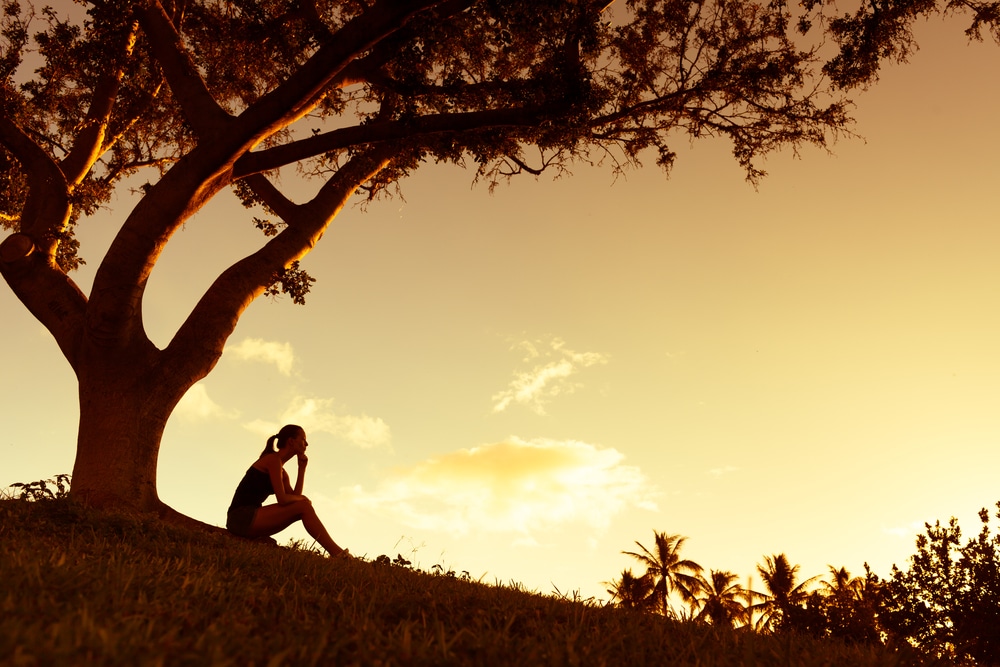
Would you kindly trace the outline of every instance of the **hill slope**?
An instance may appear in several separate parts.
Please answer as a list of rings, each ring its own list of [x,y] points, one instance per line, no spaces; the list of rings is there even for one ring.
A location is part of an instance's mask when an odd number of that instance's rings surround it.
[[[368,665],[657,665],[710,667],[723,665],[868,666],[907,665],[906,661],[888,651],[796,637],[771,637],[716,630],[701,624],[672,622],[658,617],[538,595],[513,586],[492,586],[385,564],[328,559],[305,549],[276,547],[164,525],[149,518],[93,512],[62,499],[34,502],[0,499],[0,664],[17,665]]]

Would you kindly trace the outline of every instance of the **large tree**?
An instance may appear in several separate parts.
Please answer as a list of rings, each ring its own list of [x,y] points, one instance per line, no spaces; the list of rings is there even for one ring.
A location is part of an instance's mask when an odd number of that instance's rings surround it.
[[[80,421],[71,495],[87,503],[167,512],[156,494],[156,466],[162,431],[174,407],[189,388],[212,370],[243,311],[261,294],[285,291],[301,302],[312,280],[298,265],[353,196],[375,198],[425,162],[446,161],[470,166],[489,185],[517,174],[564,170],[576,160],[624,169],[649,158],[668,169],[675,158],[669,143],[683,137],[724,136],[751,180],[761,176],[759,157],[781,146],[822,145],[848,122],[845,102],[831,95],[816,54],[796,31],[798,3],[739,0],[630,0],[608,9],[608,0],[102,0],[35,13],[32,4],[3,0],[0,70],[0,222],[11,232],[0,245],[0,272],[20,301],[51,333],[79,381]],[[264,235],[259,249],[222,271],[163,349],[152,344],[143,328],[143,291],[165,245],[209,200],[229,188],[235,191]],[[81,261],[74,230],[120,189],[141,184],[140,195],[98,266],[90,294],[84,294],[69,276]],[[312,198],[294,202],[280,188],[291,180],[312,179]]]

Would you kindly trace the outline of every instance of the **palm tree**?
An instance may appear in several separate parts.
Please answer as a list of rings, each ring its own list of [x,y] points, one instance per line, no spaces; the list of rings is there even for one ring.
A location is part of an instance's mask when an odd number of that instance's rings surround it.
[[[872,576],[866,564],[867,577],[852,577],[845,567],[837,568],[829,566],[831,580],[822,582],[826,615],[831,636],[842,638],[857,642],[879,642],[880,633],[877,620],[879,589],[877,579]]]
[[[676,592],[685,603],[691,601],[698,586],[698,574],[704,569],[694,561],[681,559],[679,555],[680,550],[687,538],[683,536],[654,531],[654,546],[652,552],[636,540],[640,552],[622,552],[635,558],[647,568],[645,575],[653,580],[653,595],[658,611],[665,616],[673,615],[669,602],[670,595]]]
[[[831,577],[829,581],[822,581],[821,586],[825,594],[833,597],[839,600],[847,600],[856,599],[860,596],[861,590],[865,583],[864,579],[857,577],[852,577],[849,571],[844,567],[836,568],[832,565],[828,565]]]
[[[763,580],[768,592],[764,602],[764,610],[767,617],[766,626],[773,631],[780,625],[781,621],[787,619],[792,609],[803,604],[808,597],[807,587],[813,583],[818,577],[812,577],[796,585],[796,576],[800,566],[790,564],[784,553],[765,557],[765,566],[758,565],[757,568]]]
[[[698,575],[698,587],[696,605],[701,609],[695,617],[698,620],[708,620],[712,625],[722,627],[733,627],[735,622],[744,612],[743,598],[745,597],[743,588],[737,583],[738,576],[728,571],[710,570],[709,577]]]
[[[620,579],[610,583],[611,588],[607,589],[608,593],[612,595],[612,601],[619,607],[641,611],[649,611],[655,603],[653,592],[654,587],[652,579],[647,576],[636,577],[629,568],[622,571]]]
[[[753,590],[752,577],[748,577],[746,586],[741,589],[740,599],[741,607],[737,616],[734,620],[739,623],[738,627],[754,631],[760,631],[765,626],[767,619],[765,612],[767,605],[766,600],[768,596]],[[759,612],[761,617],[757,618]]]

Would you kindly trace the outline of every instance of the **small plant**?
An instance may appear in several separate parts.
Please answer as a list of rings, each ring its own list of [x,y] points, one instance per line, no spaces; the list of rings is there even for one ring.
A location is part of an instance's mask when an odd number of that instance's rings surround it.
[[[448,567],[447,569],[441,564],[439,563],[432,566],[431,569],[432,573],[438,576],[445,576],[451,578],[456,578],[465,581],[472,581],[471,575],[467,570],[463,570],[461,574],[457,574],[454,568]]]
[[[40,480],[26,483],[16,482],[8,486],[12,490],[9,495],[12,499],[27,502],[34,502],[69,498],[71,476],[67,474],[57,474],[54,479]]]

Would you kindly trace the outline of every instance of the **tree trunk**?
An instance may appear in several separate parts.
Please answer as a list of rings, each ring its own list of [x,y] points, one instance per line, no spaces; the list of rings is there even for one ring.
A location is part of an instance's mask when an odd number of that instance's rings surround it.
[[[80,415],[77,449],[71,485],[71,496],[89,506],[163,514],[166,508],[157,495],[156,474],[159,447],[166,422],[177,402],[193,381],[179,390],[173,380],[159,371],[156,348],[142,353],[124,353],[103,349],[78,364]]]

